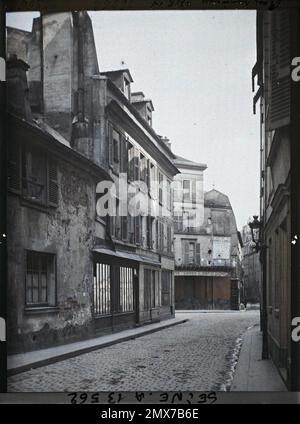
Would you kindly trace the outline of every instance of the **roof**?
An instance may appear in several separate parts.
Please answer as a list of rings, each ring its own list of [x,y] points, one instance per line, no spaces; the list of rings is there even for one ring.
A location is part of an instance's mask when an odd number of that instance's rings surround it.
[[[215,189],[213,189],[209,191],[204,193],[204,205],[207,206],[222,208],[228,208],[232,209],[230,201],[227,195],[226,195]]]
[[[126,73],[129,78],[130,82],[133,82],[133,79],[130,73],[129,69],[126,68],[126,69],[113,70],[109,71],[105,71],[100,73],[101,75],[105,75],[108,76],[113,74],[117,75],[115,74],[121,74]]]
[[[207,169],[207,165],[203,163],[199,163],[192,161],[180,156],[176,155],[174,160],[173,161],[175,165],[179,168],[184,168],[188,169],[190,168],[192,169],[203,170]]]
[[[103,167],[96,164],[86,157],[72,148],[67,140],[47,124],[39,119],[35,120],[29,121],[10,112],[7,113],[8,123],[8,127],[12,132],[18,127],[22,127],[22,134],[26,134],[26,130],[31,132],[31,140],[40,144],[42,143],[43,147],[58,153],[62,153],[65,161],[76,163],[77,166],[81,166],[85,171],[91,173],[96,176],[100,176],[105,179],[111,180],[111,176]]]

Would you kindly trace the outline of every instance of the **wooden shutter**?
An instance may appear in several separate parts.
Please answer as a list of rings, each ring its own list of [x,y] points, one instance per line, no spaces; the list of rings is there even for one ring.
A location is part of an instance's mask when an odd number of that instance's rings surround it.
[[[149,191],[150,189],[150,161],[151,160],[147,159],[146,175],[146,182],[148,189]]]
[[[140,166],[139,155],[139,151],[136,149],[135,148],[134,155],[134,180],[138,181],[140,178]]]
[[[58,204],[58,181],[57,170],[57,166],[56,162],[52,159],[48,159],[48,204],[51,206],[55,206],[55,208]]]
[[[113,165],[113,128],[110,122],[108,122],[107,134],[108,148],[108,159],[109,165]]]
[[[184,246],[184,264],[187,265],[189,264],[189,242],[187,241],[185,241],[183,242]]]
[[[135,228],[135,242],[136,244],[140,244],[141,240],[141,233],[140,228],[141,216],[139,215],[135,217],[134,216]]]
[[[128,152],[127,141],[125,137],[123,136],[121,136],[121,172],[126,173],[128,172]]]
[[[8,144],[8,165],[7,169],[8,181],[8,189],[12,191],[17,194],[20,194],[21,190],[21,169],[20,148],[19,144],[11,140],[10,140]]]
[[[196,263],[197,265],[201,265],[200,250],[200,243],[196,243]]]
[[[290,91],[291,87],[290,80],[290,13],[288,9],[286,10],[276,11],[271,13],[271,34],[270,57],[270,110],[268,118],[268,130],[274,130],[290,123]]]
[[[151,250],[152,248],[152,218],[149,214],[147,217],[147,245]]]
[[[164,244],[165,238],[165,236],[164,225],[165,224],[161,223],[161,251],[164,251],[165,243]]]
[[[128,221],[127,216],[123,216],[121,217],[122,225],[122,238],[123,240],[127,240],[128,236]]]

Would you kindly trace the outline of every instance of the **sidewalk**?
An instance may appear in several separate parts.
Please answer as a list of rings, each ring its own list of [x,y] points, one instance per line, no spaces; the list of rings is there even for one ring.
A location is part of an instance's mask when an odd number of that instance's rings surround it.
[[[94,338],[82,341],[54,347],[36,351],[34,351],[8,356],[7,363],[7,372],[9,376],[17,374],[31,369],[40,367],[72,357],[95,350],[125,341],[153,333],[188,321],[188,319],[176,318],[172,318],[161,322],[146,325],[141,327],[125,330],[120,332]]]
[[[288,391],[282,380],[275,366],[271,360],[261,360],[262,344],[262,335],[259,329],[259,326],[254,326],[245,333],[244,338],[237,365],[230,391]]]

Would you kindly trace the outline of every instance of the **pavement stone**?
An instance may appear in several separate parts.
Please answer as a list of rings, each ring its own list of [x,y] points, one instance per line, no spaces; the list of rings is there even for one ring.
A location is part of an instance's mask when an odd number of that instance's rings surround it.
[[[135,339],[126,341],[110,346],[12,376],[8,378],[8,392],[56,392],[91,391],[180,391],[224,390],[225,384],[232,369],[232,356],[236,346],[237,339],[243,335],[248,328],[259,323],[259,311],[241,311],[222,313],[193,313],[185,312],[180,314],[180,318],[186,318],[190,321]]]

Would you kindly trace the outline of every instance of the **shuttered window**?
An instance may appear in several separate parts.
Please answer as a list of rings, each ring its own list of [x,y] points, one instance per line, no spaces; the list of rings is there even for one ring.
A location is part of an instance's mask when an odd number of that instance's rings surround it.
[[[21,172],[20,153],[20,149],[19,144],[16,143],[11,141],[8,145],[8,165],[7,169],[8,179],[8,189],[18,194],[20,193],[21,189]]]
[[[128,172],[128,150],[127,141],[125,137],[123,136],[121,136],[121,172],[126,173]]]
[[[8,147],[8,164],[7,168],[8,180],[8,189],[13,192],[22,196],[26,201],[44,206],[58,207],[58,173],[56,160],[46,154],[39,149],[23,145],[22,147],[15,143],[11,143]]]
[[[290,120],[290,91],[291,87],[290,80],[290,14],[289,10],[278,11],[272,12],[271,17],[270,33],[271,37],[270,50],[270,109],[268,123],[268,129],[272,130],[289,124]]]
[[[110,122],[108,122],[107,127],[107,135],[108,153],[108,157],[109,165],[113,165],[113,128]]]
[[[135,230],[135,242],[136,244],[140,244],[141,242],[141,216],[139,215],[135,217],[134,216]]]
[[[58,185],[57,170],[57,166],[55,161],[49,158],[48,163],[48,204],[51,206],[57,206],[58,204]]]
[[[140,158],[139,152],[136,148],[135,150],[134,161],[134,179],[135,181],[139,181],[140,177],[140,162],[139,158]]]

